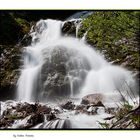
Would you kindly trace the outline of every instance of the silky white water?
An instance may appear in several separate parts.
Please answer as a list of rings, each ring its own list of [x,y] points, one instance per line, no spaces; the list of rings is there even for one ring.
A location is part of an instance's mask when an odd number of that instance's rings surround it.
[[[65,79],[69,79],[69,88],[70,86],[69,93],[70,91],[69,97],[76,97],[80,98],[88,94],[100,93],[104,95],[105,102],[115,102],[121,100],[121,96],[117,90],[121,91],[123,93],[127,88],[126,84],[131,87],[134,85],[134,80],[132,77],[130,72],[118,66],[114,66],[105,60],[103,56],[82,40],[72,37],[67,37],[61,34],[61,29],[64,22],[60,21],[48,19],[49,20],[40,20],[36,25],[36,26],[32,28],[30,33],[32,37],[32,45],[25,47],[23,55],[24,59],[24,63],[18,83],[17,100],[28,101],[33,101],[38,100],[43,101],[47,100],[43,96],[43,92],[48,92],[46,88],[45,89],[45,84],[51,83],[51,79],[57,77],[57,73],[52,77],[50,76],[43,84],[41,80],[40,82],[42,67],[46,61],[46,57],[49,61],[49,63],[53,63],[52,55],[56,50],[61,54],[61,49],[64,50],[62,55],[65,55],[65,59],[68,57],[67,61],[64,60],[65,64],[64,65],[66,70]],[[62,64],[59,61],[57,65]],[[73,69],[70,69],[72,65]],[[48,74],[46,77],[50,75]]]

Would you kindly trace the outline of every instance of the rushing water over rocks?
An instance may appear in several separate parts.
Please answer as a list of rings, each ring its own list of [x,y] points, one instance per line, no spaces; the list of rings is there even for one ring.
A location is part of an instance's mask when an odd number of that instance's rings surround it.
[[[112,107],[106,107],[100,104],[75,104],[71,101],[66,102],[57,104],[50,104],[37,103],[18,102],[8,101],[6,102],[1,102],[1,106],[3,110],[1,110],[0,124],[0,128],[3,129],[71,129],[76,128],[89,129],[100,128],[104,128],[103,126],[105,126],[105,128],[131,128],[135,128],[135,125],[133,125],[132,121],[134,120],[133,119],[131,120],[132,115],[138,116],[140,111],[140,107],[139,107],[127,114],[126,115],[126,119],[125,117],[118,121],[115,117],[116,112],[121,111],[123,111],[121,109]],[[139,124],[135,124],[137,125],[139,128]],[[130,126],[128,125],[132,123]]]
[[[41,20],[32,28],[30,33],[32,37],[32,42],[30,46],[26,47],[23,54],[24,58],[24,64],[18,84],[17,99],[27,101],[45,101],[50,100],[55,101],[55,98],[60,98],[72,97],[70,98],[77,97],[79,98],[85,95],[93,93],[102,93],[108,100],[108,96],[112,100],[113,96],[119,102],[122,97],[114,91],[120,89],[122,92],[126,90],[126,83],[130,86],[135,83],[133,79],[130,72],[124,69],[117,66],[113,66],[106,61],[100,54],[81,40],[71,37],[67,37],[62,34],[61,29],[65,22],[54,20],[47,19],[49,20]]]
[[[81,128],[99,128],[99,124],[95,121],[103,121],[103,119],[112,116],[111,114],[107,114],[105,108],[100,106],[95,107],[97,106],[81,105],[81,106],[74,104],[70,101],[60,105],[48,104],[50,105],[44,104],[35,103],[17,102],[9,102],[2,103],[2,108],[3,106],[4,110],[2,113],[1,111],[2,115],[0,126],[2,129],[9,128],[16,128],[25,129],[29,128],[36,129],[40,128],[47,129],[60,129]]]
[[[76,29],[70,29],[76,32],[75,36],[77,36],[78,30],[80,26],[81,19],[74,20],[70,19],[68,27],[65,23],[68,21],[63,22],[56,20],[46,19],[48,20],[41,20],[34,25],[30,32],[31,39],[31,44],[24,48],[23,55],[24,64],[21,70],[21,75],[18,81],[17,98],[16,97],[17,102],[7,101],[9,102],[1,102],[2,109],[1,112],[2,113],[0,126],[3,128],[23,128],[25,129],[29,128],[36,129],[40,128],[47,129],[57,129],[80,128],[100,128],[99,122],[104,122],[106,118],[114,117],[113,116],[116,110],[116,103],[119,103],[124,100],[133,101],[135,94],[135,81],[132,76],[130,71],[127,70],[118,66],[115,66],[106,61],[102,55],[100,54],[85,42],[85,36],[81,39],[70,36],[70,34],[65,34],[69,25],[76,25]],[[66,28],[63,30],[64,25]]]

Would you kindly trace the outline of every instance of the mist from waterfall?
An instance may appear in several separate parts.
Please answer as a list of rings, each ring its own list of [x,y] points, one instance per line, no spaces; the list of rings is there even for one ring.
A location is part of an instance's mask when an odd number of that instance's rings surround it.
[[[45,101],[43,93],[46,92],[42,85],[44,85],[41,80],[41,73],[42,67],[46,61],[46,59],[49,60],[49,63],[53,62],[52,57],[54,50],[61,51],[61,49],[67,52],[66,55],[67,60],[65,64],[66,72],[65,79],[68,79],[70,88],[69,91],[70,92],[69,96],[70,98],[75,97],[81,98],[82,97],[89,94],[100,93],[104,95],[104,100],[108,102],[119,101],[121,100],[121,97],[117,90],[119,89],[122,93],[128,89],[126,82],[130,87],[134,85],[134,80],[132,77],[131,73],[127,70],[118,66],[114,66],[107,62],[101,54],[99,54],[97,50],[85,43],[85,42],[82,38],[81,40],[74,37],[65,36],[61,33],[61,29],[64,22],[56,20],[46,19],[48,20],[41,20],[31,29],[30,33],[32,37],[32,42],[30,46],[25,47],[23,53],[24,63],[23,67],[21,71],[21,75],[18,81],[17,100],[28,101]],[[60,63],[56,64],[60,66]],[[71,66],[75,68],[71,69]],[[45,83],[50,82],[49,80]]]

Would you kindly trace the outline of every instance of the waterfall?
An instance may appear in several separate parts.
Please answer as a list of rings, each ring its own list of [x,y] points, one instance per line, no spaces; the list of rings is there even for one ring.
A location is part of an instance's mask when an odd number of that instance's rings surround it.
[[[126,83],[130,86],[134,84],[134,80],[132,77],[130,72],[118,66],[114,66],[105,60],[103,56],[90,46],[83,41],[79,39],[72,37],[66,37],[61,33],[61,29],[64,22],[56,20],[46,19],[48,20],[41,20],[31,29],[30,34],[32,37],[32,42],[30,46],[25,47],[23,53],[24,63],[23,67],[21,71],[21,75],[18,81],[17,100],[32,101],[45,101],[49,98],[53,99],[55,96],[62,97],[81,97],[88,94],[100,93],[104,94],[106,100],[113,101],[114,99],[120,101],[120,95],[117,91],[117,89],[121,90],[122,92],[126,90]]]

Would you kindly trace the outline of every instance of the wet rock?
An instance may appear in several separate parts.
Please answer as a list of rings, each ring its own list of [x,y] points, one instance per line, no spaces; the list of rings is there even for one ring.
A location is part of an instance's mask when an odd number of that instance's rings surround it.
[[[55,115],[56,114],[58,114],[63,113],[63,109],[60,107],[58,106],[54,108]]]
[[[82,104],[81,105],[77,105],[75,108],[76,111],[75,114],[83,113],[87,113],[87,106]]]
[[[83,114],[83,113],[89,115],[93,115],[97,114],[98,107],[97,107],[93,105],[88,105],[90,104],[86,105],[82,104],[81,105],[77,105],[75,108],[76,111],[75,114],[80,114],[78,113]]]
[[[7,128],[7,127],[11,127],[13,123],[19,122],[19,126],[18,127],[18,123],[13,127],[20,128],[30,128],[30,127],[43,122],[44,120],[44,116],[45,114],[48,115],[49,120],[53,119],[56,117],[52,114],[51,113],[52,109],[49,107],[44,105],[38,104],[40,103],[31,104],[24,102],[26,103],[19,103],[15,106],[8,106],[10,107],[6,109],[3,113],[3,114],[0,119],[0,127]],[[27,120],[27,123],[23,124],[20,122],[24,122],[23,123]],[[27,118],[29,119],[26,119]]]
[[[37,110],[37,106],[34,104],[25,103],[23,104],[18,104],[16,107],[17,112],[20,112],[25,111],[27,115],[28,115],[33,112],[36,112]]]
[[[103,119],[105,120],[110,120],[114,118],[116,116],[113,116],[109,117]]]
[[[50,121],[56,119],[56,118],[55,114],[51,112],[51,113],[47,115],[47,120]]]
[[[72,35],[76,36],[76,26],[74,22],[75,21],[69,21],[65,22],[62,28],[62,32],[63,34]]]
[[[0,128],[4,129],[7,128],[7,127],[12,125],[14,121],[14,120],[6,118],[8,117],[3,117],[5,118],[0,119]]]
[[[26,116],[31,114],[34,113],[40,113],[49,114],[51,112],[51,108],[44,105],[41,105],[37,103],[33,104],[26,103],[22,104],[18,104],[16,108],[17,113],[18,112],[22,112],[23,114],[23,111],[26,115]]]
[[[88,104],[96,106],[104,106],[102,102],[103,98],[104,97],[100,94],[91,94],[84,96],[82,99],[81,104],[88,105]]]
[[[51,108],[44,105],[42,107],[41,104],[38,108],[37,112],[39,113],[48,114],[50,113],[52,109]]]
[[[81,105],[77,105],[75,109],[78,110],[83,110],[86,106],[82,104]]]
[[[80,55],[78,51],[75,51],[71,49],[67,48],[63,46],[57,46],[53,48],[53,50],[47,48],[43,50],[44,64],[42,65],[41,72],[41,81],[42,85],[40,85],[42,90],[42,93],[41,98],[45,100],[50,100],[52,101],[61,100],[65,98],[70,97],[71,92],[70,85],[70,78],[72,79],[73,77],[73,90],[76,94],[82,84],[86,76],[86,71],[90,69],[90,67],[89,63],[85,57]],[[83,65],[81,65],[81,61],[85,64],[86,64],[83,69]],[[79,59],[76,58],[78,57]],[[80,63],[79,61],[80,59]]]
[[[20,46],[27,46],[31,45],[32,39],[31,35],[30,34],[26,34],[23,38],[19,43]]]
[[[115,114],[118,108],[110,107],[109,107],[105,109],[105,112],[109,114]]]
[[[26,116],[26,112],[24,110],[23,112],[19,112],[16,114],[17,118],[24,118]]]
[[[11,113],[11,109],[8,109],[2,112],[4,113],[1,115],[5,116],[9,115]]]
[[[66,102],[66,103],[61,105],[62,108],[65,109],[70,110],[74,110],[75,106],[73,102],[71,101],[70,101]]]
[[[42,114],[32,114],[30,118],[27,123],[31,124],[29,125],[32,126],[33,126],[43,122],[44,120],[44,115]]]
[[[92,106],[90,106],[87,110],[87,112],[91,113],[96,111],[96,108]]]

